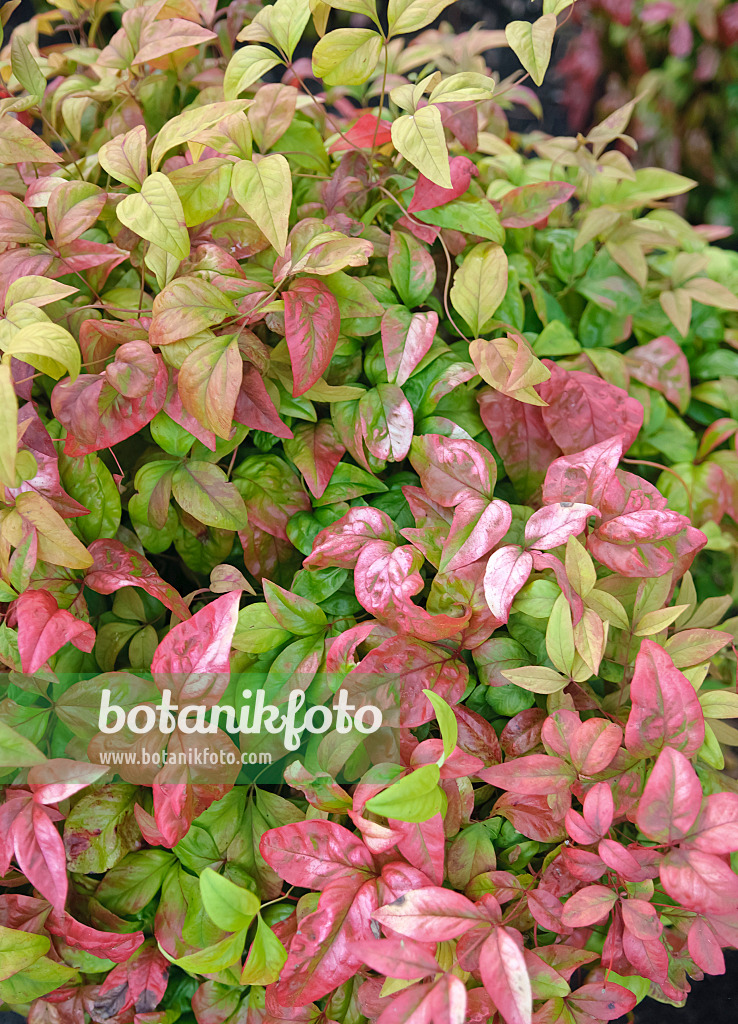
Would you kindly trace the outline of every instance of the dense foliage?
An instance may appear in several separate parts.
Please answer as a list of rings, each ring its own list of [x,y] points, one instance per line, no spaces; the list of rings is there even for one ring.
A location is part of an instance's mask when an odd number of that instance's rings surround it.
[[[272,6],[194,0],[117,5],[65,2],[16,31],[0,54],[8,95],[1,100],[0,522],[3,806],[0,810],[0,999],[28,1011],[30,1024],[200,1024],[306,1022],[582,1024],[619,1018],[647,994],[681,1004],[695,978],[725,970],[721,948],[738,944],[738,791],[721,770],[738,712],[730,596],[713,592],[735,550],[738,513],[738,260],[669,208],[694,182],[659,167],[634,170],[625,154],[630,102],[581,139],[512,135],[504,111],[536,97],[522,80],[494,81],[480,56],[500,35],[427,29],[445,0],[391,0],[384,23],[369,0],[279,0]],[[169,733],[103,732],[98,719],[103,689],[124,710],[173,694],[179,705],[248,707],[252,695],[286,711],[299,692],[315,721],[344,693],[353,707],[380,707],[383,727],[307,733],[296,753],[275,733],[212,729],[206,742],[217,763],[191,758],[200,738],[178,721]],[[505,41],[540,85],[563,2],[547,1],[537,22],[508,25]],[[310,22],[319,36],[310,60],[293,55]],[[73,39],[39,50],[37,33],[64,27]],[[135,755],[114,770],[103,763],[110,751]]]
[[[738,222],[738,198],[734,170],[738,162],[738,143],[732,127],[738,114],[738,4],[716,0],[697,4],[682,0],[585,0],[576,6],[575,18],[580,24],[559,67],[565,82],[564,100],[573,130],[587,130],[594,116],[602,117],[631,97],[642,96],[631,130],[639,145],[639,160],[643,166],[651,163],[695,177],[701,187],[684,199],[690,218],[734,227]]]

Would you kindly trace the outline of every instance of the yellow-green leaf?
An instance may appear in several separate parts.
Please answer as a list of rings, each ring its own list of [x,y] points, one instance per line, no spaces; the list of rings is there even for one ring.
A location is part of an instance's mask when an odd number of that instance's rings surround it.
[[[429,101],[431,103],[443,102],[478,101],[489,99],[493,92],[495,85],[494,79],[477,72],[463,72],[446,77],[431,91]]]
[[[441,733],[443,741],[443,756],[439,764],[439,768],[455,749],[458,739],[458,725],[455,715],[446,701],[432,690],[424,689],[423,692],[432,704]]]
[[[14,32],[11,39],[11,65],[13,73],[18,81],[28,93],[40,100],[44,94],[46,86],[46,80],[37,62],[31,53],[29,48],[22,36]]]
[[[393,122],[391,131],[393,144],[400,154],[422,173],[425,177],[443,188],[451,188],[449,156],[440,112],[436,106],[428,105],[411,114],[404,115]]]
[[[181,261],[190,253],[190,239],[186,228],[183,207],[174,187],[165,174],[156,171],[144,180],[140,193],[126,196],[118,206],[116,211],[119,221],[143,238]]]
[[[200,890],[205,911],[214,923],[224,930],[236,932],[247,929],[260,907],[260,900],[253,892],[237,885],[211,868],[205,867],[200,876]]]
[[[439,765],[434,763],[421,766],[398,780],[367,801],[367,809],[374,813],[393,819],[413,823],[427,821],[441,811],[443,795],[439,787],[440,771]]]
[[[274,52],[267,47],[259,45],[250,45],[237,50],[229,62],[224,76],[223,89],[226,100],[233,100],[242,92],[261,78],[275,67],[283,62]]]
[[[558,692],[566,687],[571,680],[552,669],[542,666],[527,666],[529,667],[514,668],[503,671],[499,673],[514,684],[531,692],[543,694],[549,694]]]
[[[388,11],[388,27],[390,36],[404,33],[415,32],[431,23],[454,0],[389,0]]]
[[[81,366],[81,357],[78,345],[71,334],[59,325],[49,321],[26,325],[16,332],[4,346],[5,355],[11,355],[28,363],[42,372],[58,380],[67,371],[73,379],[78,376]]]
[[[196,138],[199,134],[217,125],[230,115],[242,111],[249,101],[235,99],[205,105],[187,110],[168,121],[158,134],[152,150],[151,159],[152,171],[156,171],[168,151],[183,143]]]
[[[289,215],[292,198],[292,180],[288,161],[280,154],[272,154],[257,161],[240,160],[234,167],[232,178],[232,191],[237,202],[253,220],[280,255],[284,255],[289,223]]]
[[[98,159],[101,166],[112,178],[122,182],[135,190],[139,190],[147,174],[147,134],[144,125],[138,125],[129,131],[116,136],[101,147],[98,153]]]
[[[454,308],[463,318],[475,336],[480,335],[504,298],[508,285],[508,261],[504,249],[496,243],[488,242],[478,244],[469,252],[460,268],[456,273],[450,295]]]
[[[281,942],[259,914],[257,925],[257,931],[246,961],[243,968],[240,981],[242,985],[268,985],[278,980],[281,969],[287,958],[287,951]]]
[[[549,657],[555,668],[566,676],[570,676],[573,668],[575,652],[574,636],[571,609],[565,596],[562,592],[557,598],[549,617],[546,634],[546,649]]]
[[[505,32],[508,43],[537,86],[541,86],[550,60],[552,44],[556,27],[556,14],[544,14],[532,24],[526,21],[514,21],[507,25]]]
[[[16,482],[17,425],[18,413],[17,399],[14,388],[10,366],[5,364],[0,364],[0,482],[9,487],[14,487]]]
[[[313,73],[327,85],[357,85],[366,82],[376,67],[382,47],[382,38],[375,30],[364,28],[347,28],[333,30],[319,40],[312,53]]]

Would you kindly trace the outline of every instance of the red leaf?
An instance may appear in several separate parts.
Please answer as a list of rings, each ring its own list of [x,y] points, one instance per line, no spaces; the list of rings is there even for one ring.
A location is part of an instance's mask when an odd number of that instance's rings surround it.
[[[293,434],[291,429],[283,422],[265,386],[259,370],[252,363],[244,362],[240,390],[236,400],[234,418],[237,422],[254,429],[262,430],[281,438],[291,438]]]
[[[652,756],[666,746],[671,746],[688,756],[697,752],[704,741],[704,718],[695,690],[684,674],[676,668],[667,652],[652,640],[644,639],[637,657],[631,688],[632,705],[625,731],[625,744],[630,753],[639,758]]]
[[[290,884],[319,889],[336,880],[368,875],[373,873],[373,860],[361,839],[341,826],[330,821],[312,820],[277,827],[265,832],[260,843],[260,851],[265,861],[283,878]]]
[[[557,792],[568,791],[574,779],[574,773],[568,764],[560,758],[539,754],[533,754],[481,770],[476,774],[486,782],[498,788],[529,795],[546,795]]]
[[[420,985],[415,985],[394,997],[391,1003],[376,1020],[376,1024],[464,1024],[470,1019],[467,1015],[467,991],[464,982],[454,974],[444,973],[437,980]]]
[[[92,626],[74,617],[69,611],[58,608],[57,602],[51,594],[43,590],[27,590],[14,602],[18,620],[18,642],[22,671],[29,674],[35,673],[69,641],[78,649],[88,653],[92,651],[95,643],[95,632]]]
[[[68,888],[65,851],[62,839],[44,807],[34,801],[28,804],[14,820],[11,833],[16,860],[21,871],[35,888],[58,910],[63,910]]]
[[[312,494],[317,498],[322,496],[330,480],[334,470],[340,461],[346,449],[340,441],[333,425],[330,420],[322,420],[317,423],[302,423],[297,425],[292,440],[288,440],[284,446],[285,452],[301,472]]]
[[[666,949],[660,939],[643,939],[638,937],[626,928],[623,934],[623,950],[625,957],[639,975],[645,977],[658,984],[664,984],[668,978],[669,968],[669,957]]]
[[[226,688],[229,679],[231,642],[238,619],[238,607],[241,595],[238,590],[223,595],[199,611],[189,619],[175,626],[158,645],[153,657],[151,670],[160,689],[171,688],[174,697],[181,703],[196,702],[210,706],[215,704]]]
[[[701,531],[691,526],[688,518],[669,510],[646,509],[626,513],[601,524],[588,538],[587,545],[592,555],[610,569],[624,576],[654,578],[674,571],[676,579],[682,575],[690,565],[696,553],[707,543],[707,539]]]
[[[592,885],[580,890],[568,899],[564,906],[562,914],[562,923],[566,926],[572,928],[587,927],[604,922],[618,899],[618,895],[613,890],[601,885]]]
[[[706,973],[712,975],[720,975],[725,973],[725,962],[720,943],[707,922],[703,919],[697,917],[693,922],[688,934],[688,948],[689,954],[697,966]]]
[[[615,1020],[631,1011],[637,1003],[637,997],[629,990],[616,984],[608,982],[596,982],[582,986],[573,993],[567,1000],[573,1009],[583,1014],[587,1014],[599,1021],[606,1021]]]
[[[690,400],[690,370],[687,358],[677,343],[670,336],[659,336],[646,344],[634,347],[626,354],[626,365],[632,377],[662,393],[683,414],[686,410]]]
[[[614,816],[614,801],[611,788],[605,783],[597,783],[586,794],[583,803],[583,817],[591,829],[600,837],[604,837],[610,829]]]
[[[544,843],[558,842],[566,836],[562,823],[554,818],[546,797],[524,794],[506,793],[494,804],[494,813],[508,819],[515,829],[527,838]],[[477,776],[483,774],[478,771]]]
[[[191,614],[189,609],[175,589],[161,578],[154,568],[143,556],[116,540],[104,539],[93,542],[88,549],[94,560],[85,577],[85,585],[97,593],[105,595],[114,593],[122,587],[129,586],[139,587],[161,602],[182,620],[189,619]]]
[[[407,980],[420,979],[438,972],[439,966],[433,954],[435,944],[418,942],[410,938],[392,938],[367,940],[356,946],[353,952],[361,957],[370,968],[385,976]]]
[[[299,927],[290,944],[289,955],[274,990],[281,1004],[289,1006],[302,1006],[322,997],[352,977],[364,963],[362,958],[351,951],[357,942],[361,943],[374,937],[371,928],[371,918],[378,905],[377,886],[374,879],[362,883],[363,874],[356,874],[352,877],[335,878],[321,893],[317,909],[300,920]],[[304,884],[304,877],[297,884]]]
[[[702,787],[696,773],[687,758],[676,750],[669,747],[661,752],[649,777],[638,805],[635,818],[637,826],[646,837],[659,844],[672,844],[687,835],[694,824],[700,810],[702,798]]]
[[[441,942],[456,938],[487,919],[470,900],[455,891],[435,886],[430,886],[409,892],[395,901],[377,910],[373,916],[384,927],[396,933],[425,942]]]
[[[563,908],[561,902],[552,894],[543,889],[539,888],[527,893],[527,904],[531,915],[538,924],[550,931],[560,934],[566,933],[567,929],[561,924],[561,916]]]
[[[570,752],[572,763],[579,775],[594,776],[608,767],[619,750],[623,735],[621,728],[615,723],[596,718],[585,721],[575,730],[570,743]]]
[[[539,394],[548,404],[542,411],[543,420],[555,441],[566,455],[577,452],[599,442],[622,434],[624,450],[629,449],[643,425],[643,408],[640,402],[628,396],[625,391],[595,376],[579,371],[567,371],[545,359],[544,363],[551,372],[550,379],[539,386]]]
[[[701,851],[717,854],[731,853],[738,850],[738,793],[722,792],[707,796],[701,813],[688,838],[689,844]]]
[[[500,736],[500,744],[506,755],[511,758],[518,757],[535,748],[541,742],[541,730],[543,723],[547,717],[545,711],[537,707],[523,710],[516,715],[507,722]]]
[[[162,359],[145,341],[131,341],[117,349],[115,359],[102,373],[95,375],[82,374],[73,381],[62,381],[55,386],[51,399],[54,414],[67,431],[64,453],[71,456],[81,456],[112,446],[142,430],[164,406],[168,390],[168,372]]]
[[[517,940],[518,933],[511,929],[496,926],[482,946],[480,957],[480,969],[484,986],[507,1024],[532,1024],[532,994],[530,981],[522,949]]]
[[[362,149],[371,148],[376,143],[377,148],[391,142],[391,122],[383,120],[372,113],[364,113],[358,119],[355,124],[344,133],[342,137],[335,141],[329,149],[330,153],[353,149],[357,147]]]
[[[541,408],[523,403],[494,390],[484,390],[478,396],[481,417],[494,442],[495,448],[501,457],[507,473],[521,497],[527,499],[536,492],[546,475],[547,468],[560,453],[560,449],[551,436],[543,420]],[[561,496],[546,500],[565,500]]]
[[[470,756],[478,758],[487,766],[498,763],[502,760],[499,740],[493,726],[479,714],[462,705],[457,705],[453,709],[457,721],[458,733],[458,745],[460,749]]]
[[[285,336],[291,359],[294,383],[293,397],[301,396],[312,387],[328,367],[337,343],[340,330],[340,315],[338,301],[325,283],[315,278],[306,277],[294,282],[288,291],[283,293],[285,309]]]
[[[384,357],[389,381],[401,386],[406,382],[432,345],[438,325],[438,315],[434,312],[412,313],[403,306],[397,305],[388,307],[382,318],[381,327],[381,335]]]
[[[485,597],[492,614],[502,623],[507,623],[512,604],[519,590],[526,584],[533,567],[533,559],[531,554],[516,545],[509,545],[499,549],[493,553],[487,563],[484,580]]]
[[[539,550],[546,551],[566,543],[569,536],[576,536],[584,531],[589,516],[599,516],[599,510],[590,504],[576,503],[567,501],[556,504],[547,505],[532,514],[525,526],[525,539],[527,544]]]
[[[504,228],[519,228],[537,225],[545,221],[552,211],[569,200],[575,191],[575,187],[564,182],[551,181],[536,183],[515,188],[505,194],[499,202],[501,223]]]
[[[591,504],[599,508],[621,458],[623,449],[623,438],[617,435],[588,447],[583,451],[555,459],[548,468],[543,487],[543,499],[547,504],[555,502],[582,502]]]
[[[677,850],[670,853],[662,862],[660,868],[661,882],[669,896],[688,910],[707,915],[735,914],[738,909],[738,877],[725,861],[714,855],[695,850]]]
[[[143,932],[139,931],[124,935],[119,933],[100,931],[75,920],[69,913],[54,910],[49,916],[46,923],[47,930],[52,934],[62,937],[67,945],[102,958],[106,958],[122,964],[131,957],[144,941]]]
[[[396,539],[395,527],[388,515],[381,510],[366,506],[360,506],[351,509],[342,517],[321,531],[314,540],[311,554],[307,556],[303,564],[306,568],[317,569],[332,567],[353,569],[362,550],[370,541],[383,541],[392,545]]]
[[[479,173],[473,161],[464,156],[456,156],[450,159],[450,170],[452,187],[447,189],[432,182],[421,173],[418,178],[408,210],[409,214],[442,206],[463,195],[467,192],[472,176],[476,177]]]
[[[621,902],[621,910],[623,917],[623,922],[626,929],[639,939],[646,940],[653,940],[658,938],[663,930],[656,908],[645,900],[637,899],[626,899]]]
[[[484,557],[507,533],[512,520],[512,511],[507,503],[497,499],[490,501],[486,498],[474,495],[463,499],[455,508],[452,524],[443,547],[440,568],[440,572],[453,572]]]
[[[409,460],[421,479],[422,487],[430,497],[444,507],[453,507],[470,495],[477,494],[492,500],[497,474],[496,464],[490,452],[472,439],[451,439],[435,433],[414,437]]]

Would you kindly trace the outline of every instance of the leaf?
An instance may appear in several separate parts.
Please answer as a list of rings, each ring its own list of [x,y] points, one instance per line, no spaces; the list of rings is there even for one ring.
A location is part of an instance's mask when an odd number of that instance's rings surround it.
[[[340,28],[330,32],[317,42],[313,50],[312,59],[313,75],[328,85],[359,85],[367,81],[376,67],[382,47],[382,38],[374,29],[364,28]]]
[[[152,344],[162,346],[193,336],[235,314],[236,310],[232,301],[210,282],[194,276],[187,275],[174,280],[155,296],[152,309],[152,319],[149,338]]]
[[[428,179],[435,184],[446,189],[452,189],[449,158],[440,111],[434,106],[428,105],[419,109],[413,114],[402,115],[392,123],[392,141],[399,153]]]
[[[71,334],[60,326],[49,322],[41,322],[25,326],[13,334],[9,341],[3,344],[4,354],[24,361],[58,380],[67,371],[73,380],[79,375],[81,362],[79,347]]]
[[[564,906],[561,920],[564,925],[571,928],[585,927],[601,923],[607,919],[611,910],[618,900],[618,893],[602,885],[592,885],[581,889],[567,900]]]
[[[45,665],[68,641],[82,651],[91,652],[95,643],[95,632],[92,626],[75,618],[69,611],[59,608],[53,595],[43,590],[28,590],[18,598],[15,605],[18,618],[18,640],[22,671],[32,675]]]
[[[447,537],[443,545],[439,568],[441,572],[455,571],[482,558],[497,544],[503,539],[509,528],[512,520],[512,514],[510,508],[506,503],[496,499],[489,501],[484,497],[470,496],[461,501],[454,511],[454,517]]]
[[[574,777],[573,771],[561,758],[539,754],[533,754],[483,769],[477,772],[480,778],[498,788],[528,795],[545,795],[568,790]]]
[[[223,83],[224,94],[226,101],[232,101],[242,92],[261,79],[270,71],[283,62],[274,51],[265,46],[251,45],[236,50],[228,63]]]
[[[92,564],[92,556],[73,534],[62,518],[41,495],[33,491],[26,491],[19,494],[15,501],[15,511],[20,517],[17,539],[6,527],[6,537],[17,547],[21,542],[22,538],[23,522],[36,529],[39,558],[51,563],[73,569],[86,569]]]
[[[289,214],[292,201],[292,178],[288,162],[280,153],[262,157],[258,162],[244,160],[238,161],[233,169],[231,186],[234,198],[251,218],[280,255],[284,255],[287,241]]]
[[[31,53],[29,48],[22,36],[15,32],[11,38],[11,63],[12,71],[18,81],[25,90],[39,101],[43,97],[46,87],[46,80],[36,60]]]
[[[625,731],[626,748],[636,757],[651,757],[665,747],[672,747],[687,756],[697,753],[704,740],[704,718],[697,696],[690,682],[674,665],[667,652],[652,640],[644,639],[636,659],[634,675],[631,684],[631,708]]]
[[[45,164],[52,164],[59,163],[61,158],[35,133],[19,120],[8,114],[2,114],[0,118],[0,164],[9,165],[25,162]]]
[[[243,500],[234,484],[228,481],[224,472],[220,467],[207,462],[188,461],[177,467],[172,478],[172,492],[178,504],[196,520],[206,525],[226,530],[235,530],[244,529],[247,524],[247,511]]]
[[[140,189],[147,175],[147,134],[144,125],[137,125],[129,131],[116,136],[101,146],[98,155],[99,164],[110,176],[136,190]]]
[[[420,477],[422,485],[427,494],[444,507],[452,507],[471,495],[479,495],[491,501],[497,477],[496,464],[489,451],[473,440],[451,439],[438,435],[429,434],[413,437],[409,460]]]
[[[461,156],[455,156],[450,159],[451,188],[447,189],[435,184],[423,175],[419,175],[408,210],[410,214],[443,206],[462,196],[467,192],[472,177],[478,174],[475,164],[467,157]],[[479,76],[484,78],[492,87],[492,80]],[[460,75],[451,78],[460,78],[466,76]],[[438,88],[445,84],[441,83]]]
[[[458,725],[456,717],[450,707],[443,698],[431,691],[426,689],[424,693],[433,706],[442,736],[443,744],[444,759],[448,759],[455,749],[458,741]]]
[[[281,970],[287,958],[287,952],[282,943],[271,928],[267,925],[259,914],[257,925],[257,931],[252,944],[241,974],[240,981],[241,985],[268,985],[278,981]]]
[[[247,929],[260,907],[260,900],[253,892],[238,885],[207,866],[200,875],[200,890],[204,909],[213,922],[225,931],[238,932]]]
[[[489,340],[475,339],[470,346],[470,354],[476,370],[485,381],[503,393],[519,401],[540,406],[546,404],[533,387],[549,380],[550,373],[546,366],[537,359],[522,335],[508,332],[507,337]]]
[[[641,798],[637,804],[636,823],[643,834],[656,843],[672,844],[682,839],[689,833],[699,814],[702,801],[702,787],[694,770],[685,756],[678,751],[668,747],[661,752],[649,776]]]
[[[435,286],[436,280],[436,270],[434,262],[426,247],[411,235],[392,229],[390,236],[388,263],[392,283],[405,306],[412,308],[425,302]]]
[[[301,472],[312,494],[318,499],[323,495],[334,471],[346,451],[330,420],[322,420],[316,424],[304,423],[296,425],[293,438],[284,442],[284,452]]]
[[[550,60],[552,44],[557,22],[555,14],[544,14],[534,22],[514,21],[507,24],[505,34],[509,45],[537,86],[542,84]]]
[[[598,515],[599,511],[591,505],[573,502],[563,502],[556,505],[547,505],[535,512],[525,524],[525,539],[528,545],[542,551],[549,550],[567,542],[570,537],[574,537],[584,531],[589,517]]]
[[[176,959],[172,958],[172,962],[183,970],[194,974],[215,973],[233,966],[240,961],[246,937],[246,930],[240,930],[228,936],[211,946]]]
[[[553,210],[569,200],[574,193],[575,187],[565,182],[551,181],[531,184],[512,189],[500,199],[500,219],[504,228],[521,228],[539,225],[539,222],[544,222]]]
[[[531,666],[524,668],[514,668],[500,673],[510,682],[532,692],[546,694],[559,692],[569,684],[570,679],[549,668],[542,666]]]
[[[337,344],[340,330],[340,314],[337,300],[326,283],[315,278],[300,278],[283,295],[285,306],[285,335],[292,365],[294,383],[293,397],[305,394],[319,379],[328,367]]]
[[[337,881],[369,876],[373,871],[373,861],[367,849],[358,837],[341,826],[329,821],[312,820],[270,829],[261,839],[260,849],[265,861],[289,884],[321,890]]]
[[[116,207],[116,215],[123,224],[144,239],[180,260],[186,259],[190,251],[190,243],[181,202],[173,186],[167,177],[159,172],[154,172],[146,178],[142,184],[140,193],[126,196]]]
[[[455,310],[463,317],[475,337],[483,333],[485,326],[493,316],[505,296],[508,285],[508,262],[503,247],[492,242],[485,242],[473,247],[467,255],[460,269],[456,272],[450,294],[451,300]]]
[[[413,437],[413,415],[411,406],[401,389],[395,384],[382,384],[364,393],[359,401],[359,410],[364,438],[368,451],[376,458],[392,462],[400,462],[407,456]]]
[[[18,424],[18,405],[10,366],[6,364],[0,364],[0,480],[7,486],[14,486],[16,482],[16,467]]]
[[[567,1001],[575,1010],[591,1016],[596,1020],[615,1020],[631,1012],[637,1003],[637,998],[635,994],[624,987],[607,981],[601,981],[583,985],[574,992]]]
[[[132,586],[140,588],[161,602],[182,620],[190,618],[189,609],[176,590],[162,579],[148,560],[134,550],[129,550],[121,541],[105,539],[93,542],[89,547],[89,554],[93,560],[85,578],[85,586],[99,594],[107,595],[115,593],[122,587]]]
[[[144,35],[146,42],[137,52],[131,64],[136,65],[153,61],[161,57],[192,46],[197,46],[217,38],[215,33],[189,20],[175,17],[154,23]]]
[[[528,498],[541,484],[551,463],[561,451],[544,424],[541,409],[518,401],[499,392],[486,389],[478,394],[481,417],[493,440],[507,473],[521,497]]]
[[[628,351],[626,358],[628,369],[632,377],[662,393],[681,413],[685,412],[690,400],[690,369],[686,356],[673,339],[667,336],[662,336]]]
[[[447,7],[452,0],[390,0],[388,11],[389,36],[418,31],[429,24]]]
[[[532,993],[530,980],[522,950],[516,939],[518,933],[508,928],[494,927],[491,934],[486,938],[480,952],[480,970],[483,984],[507,1024],[532,1024]]]
[[[0,982],[22,971],[47,953],[50,947],[50,941],[47,935],[35,934],[0,926]]]
[[[228,440],[232,433],[234,413],[242,382],[243,364],[236,337],[222,336],[210,339],[197,346],[184,361],[178,374],[178,389],[184,408],[204,427],[213,431],[218,437]]]
[[[426,886],[409,892],[376,911],[372,917],[392,932],[425,942],[441,942],[457,938],[483,922],[485,918],[478,908],[466,897],[452,890],[434,886]]]
[[[233,482],[243,498],[248,511],[249,523],[282,540],[287,541],[286,526],[292,516],[296,513],[310,508],[310,502],[299,479],[284,460],[274,454],[249,456],[238,465],[233,474]]]
[[[438,315],[434,312],[413,314],[403,306],[390,306],[382,316],[381,332],[383,353],[389,381],[401,387],[407,381],[431,347],[438,327]]]
[[[410,823],[422,823],[434,818],[442,808],[442,794],[439,787],[440,771],[438,764],[426,764],[415,769],[397,780],[367,801],[366,807],[370,812],[389,818]]]
[[[511,607],[515,596],[527,581],[533,567],[533,559],[531,554],[514,545],[509,545],[498,549],[493,553],[487,563],[484,579],[484,590],[487,603],[494,617],[502,623],[508,621]]]

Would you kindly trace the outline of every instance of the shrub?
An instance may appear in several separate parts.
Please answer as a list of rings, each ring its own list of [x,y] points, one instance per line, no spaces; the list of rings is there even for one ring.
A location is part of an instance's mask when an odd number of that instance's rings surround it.
[[[695,177],[702,186],[684,199],[688,215],[693,222],[708,220],[734,229],[738,219],[738,197],[731,172],[738,159],[734,134],[729,129],[738,108],[736,43],[738,39],[738,4],[717,2],[703,7],[671,0],[634,3],[630,0],[597,0],[577,6],[576,16],[582,26],[573,36],[559,68],[565,81],[564,99],[573,129],[586,131],[591,124],[593,99],[598,96],[595,117],[602,117],[633,96],[642,95],[632,132],[639,144],[639,160],[643,165],[654,164]]]
[[[424,30],[446,5],[393,0],[385,28],[370,0],[343,0],[335,6],[378,25],[326,30],[333,5],[282,0],[269,7],[153,4],[130,7],[104,46],[108,3],[43,14],[17,31],[2,54],[10,93],[1,103],[4,316],[0,328],[2,547],[2,857],[0,999],[28,1010],[30,1024],[144,1024],[307,1021],[410,1022],[613,1020],[647,994],[680,1004],[692,978],[724,970],[721,948],[736,944],[738,796],[722,771],[738,703],[728,597],[707,593],[693,559],[733,552],[737,478],[734,362],[737,262],[663,204],[693,183],[656,167],[634,171],[620,150],[632,104],[578,140],[510,134],[504,109],[535,97],[521,82],[494,83],[478,54],[499,37]],[[548,9],[533,27],[512,23],[506,37],[535,83],[544,75],[557,14]],[[146,733],[136,715],[162,710],[167,692],[211,727],[204,746],[184,716]],[[217,704],[254,715],[258,700],[278,710],[257,735],[208,710]],[[381,710],[381,729],[362,723],[319,731],[340,708]],[[318,727],[291,745],[276,720],[304,707]],[[74,43],[37,49],[36,31],[70,25]],[[312,15],[319,37],[309,62],[293,55]]]

